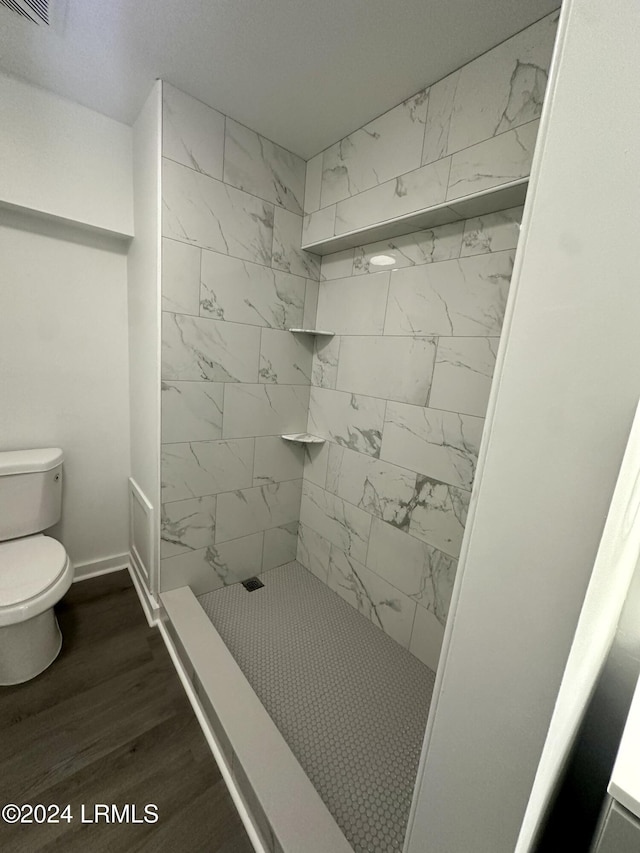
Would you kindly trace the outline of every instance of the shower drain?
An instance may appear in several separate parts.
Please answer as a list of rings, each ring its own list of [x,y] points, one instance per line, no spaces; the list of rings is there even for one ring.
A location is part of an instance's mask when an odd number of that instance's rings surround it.
[[[241,582],[245,589],[251,592],[264,587],[264,584],[256,577],[253,577]]]

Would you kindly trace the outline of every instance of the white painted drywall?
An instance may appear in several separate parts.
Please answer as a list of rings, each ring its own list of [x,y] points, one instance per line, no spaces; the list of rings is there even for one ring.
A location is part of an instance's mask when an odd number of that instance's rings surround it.
[[[98,113],[46,91],[10,77],[0,75],[0,102],[2,106],[2,119],[0,123],[0,201],[125,234],[133,234],[131,143],[131,128]]]
[[[126,256],[121,244],[77,232],[23,215],[0,210],[0,274],[2,279],[0,321],[0,448],[5,449],[59,446],[65,451],[62,523],[54,529],[75,564],[91,563],[127,553],[127,479],[129,471],[129,429]]]
[[[640,151],[640,114],[637,109],[640,67],[635,60],[640,29],[636,0],[619,0],[614,11],[602,0],[565,0],[553,68],[541,125],[496,376],[443,653],[436,700],[429,722],[407,846],[409,853],[440,851],[448,853],[513,853],[544,744],[640,390],[640,290],[638,286],[637,223],[640,216],[640,183],[635,179]]]
[[[131,475],[153,508],[152,535],[156,552],[147,567],[153,586],[157,576],[157,549],[159,541],[160,471],[160,282],[161,138],[162,104],[161,81],[154,85],[133,128],[134,198],[135,237],[131,244],[128,257],[128,307],[130,364],[129,371],[131,443]]]

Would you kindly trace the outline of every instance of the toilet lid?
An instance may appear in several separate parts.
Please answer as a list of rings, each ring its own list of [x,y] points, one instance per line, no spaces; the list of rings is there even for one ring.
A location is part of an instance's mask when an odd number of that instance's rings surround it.
[[[15,540],[0,542],[0,607],[14,605],[28,600],[42,593],[59,578],[68,563],[65,548],[57,541],[45,535],[36,535]]]

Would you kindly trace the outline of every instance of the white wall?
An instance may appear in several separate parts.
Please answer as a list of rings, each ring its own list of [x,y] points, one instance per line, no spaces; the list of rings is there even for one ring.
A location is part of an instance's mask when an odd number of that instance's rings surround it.
[[[126,258],[124,251],[100,238],[74,243],[74,234],[44,222],[36,224],[27,216],[0,211],[0,266],[2,282],[0,321],[0,386],[3,394],[0,409],[0,446],[2,450],[57,445],[65,451],[62,523],[54,533],[64,543],[74,564],[83,564],[124,554],[127,550],[127,478],[129,470]]]
[[[132,182],[131,173],[131,128],[77,104],[15,79],[0,75],[0,102],[2,106],[2,119],[0,125],[0,201],[129,235],[133,234]]]
[[[83,107],[13,79],[0,76],[2,119],[0,126],[0,450],[57,445],[65,451],[63,520],[53,533],[62,539],[76,567],[100,568],[103,560],[121,563],[127,551],[127,479],[129,472],[129,430],[126,242],[102,232],[132,233],[131,129]]]
[[[640,185],[634,180],[640,148],[640,117],[636,108],[640,68],[635,60],[640,24],[634,0],[620,0],[613,15],[609,4],[587,0],[565,0],[561,17],[558,54],[554,60],[517,255],[507,319],[450,618],[434,705],[425,742],[425,761],[410,830],[409,851],[513,853],[558,692],[640,389],[640,291],[638,287],[637,224],[640,213]],[[594,70],[615,67],[615,79]]]
[[[128,253],[128,285],[130,427],[131,447],[131,475],[153,509],[151,516],[145,514],[142,503],[134,515],[136,520],[132,526],[132,542],[141,563],[146,564],[139,567],[144,580],[154,589],[158,557],[160,489],[160,266],[160,184],[162,103],[161,82],[156,82],[133,128],[134,198],[135,237]]]

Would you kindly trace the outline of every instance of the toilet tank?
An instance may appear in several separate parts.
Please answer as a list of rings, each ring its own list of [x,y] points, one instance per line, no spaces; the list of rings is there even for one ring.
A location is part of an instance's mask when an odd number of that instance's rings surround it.
[[[59,520],[61,513],[63,451],[58,448],[37,449],[0,452],[0,541],[26,536],[49,528]]]

